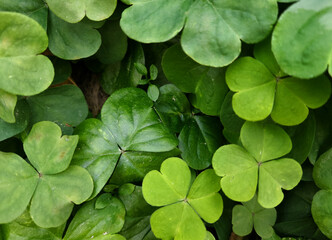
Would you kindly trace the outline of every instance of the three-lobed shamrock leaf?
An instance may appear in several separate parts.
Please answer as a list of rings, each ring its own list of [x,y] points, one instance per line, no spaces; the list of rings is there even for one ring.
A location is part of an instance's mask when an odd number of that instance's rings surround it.
[[[191,173],[187,164],[182,160],[178,158],[168,158],[161,164],[160,172],[155,170],[151,171],[144,177],[142,185],[144,198],[151,206],[164,206],[153,213],[150,220],[152,231],[157,238],[166,239],[176,238],[187,239],[205,239],[206,235],[206,230],[201,218],[210,223],[217,221],[221,215],[223,208],[223,202],[221,197],[218,192],[220,190],[219,179],[211,168],[199,174],[192,184]]]
[[[39,122],[33,126],[29,134],[23,143],[24,149],[29,161],[29,164],[19,156],[13,153],[8,153],[0,152],[0,164],[1,168],[0,181],[0,222],[5,223],[10,222],[20,216],[26,208],[31,200],[30,209],[30,215],[34,222],[39,226],[46,228],[59,226],[67,220],[73,208],[74,204],[79,204],[83,202],[91,195],[93,188],[93,182],[91,177],[86,170],[78,166],[70,166],[71,159],[78,141],[78,136],[61,136],[61,130],[55,123],[49,122]]]
[[[109,18],[113,13],[115,9],[117,4],[117,0],[97,0],[99,1],[91,0],[73,0],[69,1],[65,0],[46,0],[48,7],[58,16],[64,20],[70,23],[76,23],[82,20],[86,15],[90,19],[96,21],[100,21]]]
[[[208,1],[202,0],[168,0],[170,1],[156,0],[149,1],[143,0],[129,1],[132,5],[123,12],[120,24],[123,30],[129,37],[141,42],[147,43],[156,42],[163,42],[172,38],[182,30],[181,43],[183,50],[193,59],[201,64],[216,67],[226,66],[234,60],[239,54],[241,50],[241,38],[244,42],[251,43],[255,43],[265,38],[271,30],[273,25],[277,18],[278,7],[276,0],[241,0],[237,1],[227,0]],[[202,46],[204,46],[204,51],[201,50]]]
[[[286,132],[280,127],[276,125],[268,123],[262,123],[246,122],[242,127],[240,136],[243,147],[233,144],[225,145],[219,148],[215,153],[212,160],[212,164],[217,174],[222,177],[220,183],[223,191],[231,200],[246,202],[253,198],[255,194],[258,185],[258,203],[265,208],[272,208],[280,204],[283,198],[282,188],[288,190],[293,188],[300,182],[302,175],[302,170],[300,164],[294,160],[289,158],[285,158],[277,159],[289,152],[292,148],[292,144],[290,139]]]
[[[256,59],[249,57],[244,57],[237,60],[228,67],[226,74],[226,81],[229,87],[232,91],[236,92],[233,97],[232,104],[235,113],[242,118],[251,121],[257,121],[265,119],[270,115],[274,121],[282,125],[290,126],[299,124],[305,120],[309,112],[308,108],[317,108],[322,106],[329,99],[331,92],[331,84],[327,77],[323,75],[313,79],[305,80],[287,76],[282,72],[277,64],[271,51],[269,42],[265,41],[257,46],[255,52]]]
[[[268,238],[273,235],[274,231],[272,227],[275,223],[277,216],[277,211],[273,208],[266,209],[261,206],[257,201],[257,196],[255,195],[250,201],[241,203],[244,205],[237,205],[232,209],[232,215],[233,232],[240,236],[245,236],[251,233],[253,228],[258,235],[263,238]]]
[[[328,238],[332,238],[332,177],[331,173],[332,165],[332,149],[329,149],[328,151],[321,155],[314,165],[313,176],[315,182],[318,187],[322,189],[315,194],[313,198],[311,209],[312,215],[316,224],[317,224],[322,233],[328,237]]]
[[[124,88],[113,93],[105,103],[101,111],[101,121],[97,119],[88,119],[78,126],[75,131],[80,137],[77,149],[73,158],[73,163],[81,166],[87,169],[93,177],[95,185],[94,191],[91,198],[97,195],[112,175],[111,182],[118,184],[142,180],[146,173],[153,169],[158,169],[161,163],[165,158],[178,155],[177,144],[177,140],[173,134],[165,127],[152,107],[153,103],[142,89],[134,88]]]
[[[16,122],[14,112],[17,100],[17,95],[25,95],[30,96],[41,92],[47,88],[51,83],[54,75],[54,70],[51,61],[46,57],[38,54],[42,52],[47,48],[48,40],[45,30],[35,21],[28,17],[18,13],[8,12],[0,12],[0,61],[0,75],[2,76],[0,80],[0,118],[7,122],[12,123]]]
[[[301,78],[313,78],[323,73],[328,66],[329,73],[332,77],[332,57],[331,53],[332,31],[331,25],[332,17],[332,2],[329,0],[314,1],[316,0],[302,0],[287,9],[280,17],[273,33],[272,40],[272,49],[282,70],[288,74]]]

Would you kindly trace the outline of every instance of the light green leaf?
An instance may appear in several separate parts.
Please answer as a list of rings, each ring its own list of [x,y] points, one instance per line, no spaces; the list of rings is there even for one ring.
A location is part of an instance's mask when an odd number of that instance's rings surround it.
[[[145,59],[143,49],[140,43],[134,43],[129,45],[128,50],[124,59],[120,62],[115,63],[108,65],[104,71],[103,70],[101,81],[101,85],[103,89],[106,93],[111,94],[115,91],[127,87],[136,87],[143,76],[138,72],[134,65],[137,63],[145,64]]]
[[[127,50],[127,37],[122,31],[119,25],[119,22],[117,21],[108,20],[99,30],[100,34],[101,32],[102,43],[96,55],[99,61],[105,64],[110,64],[115,62],[120,61],[124,58]]]
[[[284,130],[276,124],[264,123],[245,122],[241,130],[241,140],[243,145],[252,156],[259,162],[263,162],[281,157],[290,152],[292,148],[292,143],[290,138]]]
[[[160,121],[157,114],[152,107],[153,103],[143,90],[135,88],[128,88],[119,90],[108,99],[103,106],[101,113],[102,121],[108,126],[121,149],[124,150],[154,152],[158,152],[169,151],[175,148],[177,144],[177,140]]]
[[[199,174],[193,183],[188,194],[188,202],[194,209],[199,215],[202,218],[209,223],[213,223],[217,221],[220,217],[222,213],[223,209],[223,202],[221,197],[219,193],[220,187],[220,179],[215,173],[213,169],[208,169]]]
[[[152,214],[150,222],[151,222],[151,227],[153,232],[157,238],[166,239],[172,239],[195,240],[200,240],[205,238],[206,234],[206,230],[203,222],[194,211],[187,203],[182,202],[180,203],[176,203],[159,209]]]
[[[151,100],[155,102],[155,100],[156,102],[158,98],[160,93],[158,87],[156,85],[150,84],[147,90],[147,94]]]
[[[332,237],[332,203],[332,193],[329,189],[329,191],[325,190],[320,190],[320,191],[316,193],[313,199],[311,208],[312,214],[313,217],[315,222],[324,235],[331,239]]]
[[[77,166],[70,166],[68,169],[60,173],[51,175],[41,175],[38,184],[31,201],[30,212],[32,218],[37,225],[44,228],[56,227],[66,222],[70,215],[73,208],[74,204],[80,204],[89,198],[93,190],[93,181],[90,175],[84,168]]]
[[[11,123],[15,123],[15,116],[14,112],[17,101],[17,96],[6,92],[0,89],[0,118],[6,122]]]
[[[53,121],[58,124],[61,128],[63,133],[67,134],[71,134],[74,127],[78,125],[83,121],[84,121],[88,114],[88,106],[86,102],[85,98],[81,90],[77,86],[71,85],[64,85],[48,89],[40,94],[27,98],[27,101],[30,107],[31,116],[30,121],[30,125],[42,121]]]
[[[289,190],[293,189],[300,181],[302,176],[302,169],[299,163],[292,159],[286,158],[276,160],[262,163],[259,169],[258,200],[259,204],[265,208],[272,208],[278,205],[282,200],[284,196],[282,189]]]
[[[23,159],[17,155],[13,153],[8,153],[0,152],[0,223],[8,223],[12,221],[21,215],[24,211],[28,205],[37,185],[38,181],[38,173],[27,163]]]
[[[254,221],[254,228],[257,234],[263,238],[268,238],[272,236],[274,232],[273,228],[271,227],[275,224],[277,217],[277,211],[273,208],[269,208],[271,209],[264,209],[256,213],[255,212]]]
[[[15,123],[10,123],[3,121],[5,120],[0,119],[0,141],[2,141],[11,137],[23,131],[27,127],[29,118],[29,108],[25,101],[26,100],[19,100],[17,104],[14,112],[16,119]]]
[[[98,31],[88,24],[84,22],[74,23],[68,23],[63,20],[59,18],[50,11],[48,25],[49,47],[50,51],[56,56],[63,59],[69,60],[73,60],[88,57],[96,53],[99,48],[101,44],[101,36]]]
[[[161,206],[169,204],[183,200],[186,198],[190,185],[191,181],[191,176],[190,171],[186,163],[182,160],[178,158],[169,158],[162,163],[162,164],[159,172],[155,170],[150,172],[145,176],[142,184],[143,190],[143,194],[144,198],[150,205],[155,206]]]
[[[146,76],[148,72],[147,73],[147,69],[146,66],[140,63],[134,63],[134,65],[136,69],[141,75]]]
[[[108,204],[104,208],[100,209],[95,209],[96,199],[95,199],[84,204],[78,211],[75,215],[68,228],[65,235],[64,240],[76,240],[96,238],[103,236],[107,239],[109,239],[110,235],[119,232],[123,226],[125,219],[125,209],[123,203],[118,199],[108,194],[110,200]]]
[[[78,145],[73,157],[72,164],[78,165],[85,168],[89,172],[92,177],[94,181],[94,189],[91,198],[93,198],[99,193],[106,183],[112,174],[117,163],[121,153],[119,148],[109,129],[98,119],[87,119],[75,129],[75,134],[79,135]]]
[[[151,80],[156,80],[156,79],[158,75],[158,68],[153,64],[152,64],[149,69],[150,76]]]
[[[226,72],[226,81],[229,88],[236,93],[234,94],[232,103],[234,111],[240,117],[250,121],[257,121],[265,119],[271,113],[274,103],[274,99],[276,84],[274,77],[262,63],[250,57],[245,57],[239,59],[229,66]]]
[[[8,12],[0,12],[0,66],[0,75],[2,76],[0,79],[0,89],[12,94],[23,95],[33,95],[41,92],[47,88],[52,82],[54,75],[53,67],[51,61],[46,57],[41,55],[35,56],[47,49],[48,40],[45,30],[35,21],[28,17],[18,13]]]
[[[45,0],[51,10],[57,15],[61,18],[68,22],[73,23],[78,22],[83,19],[85,15],[90,19],[96,21],[100,21],[110,17],[113,13],[115,9],[117,4],[117,0],[73,0],[69,1],[63,0]]]
[[[288,74],[294,76],[301,78],[313,78],[323,73],[329,64],[331,67],[331,52],[332,32],[331,24],[332,18],[332,2],[329,0],[314,1],[316,0],[303,0],[290,6],[281,16],[273,33],[272,40],[272,50],[282,70]]]
[[[215,153],[212,160],[212,164],[215,171],[217,175],[222,177],[221,182],[220,180],[221,187],[226,196],[233,200],[238,201],[249,201],[254,195],[256,191],[258,176],[258,164],[254,158],[244,149],[237,145],[231,144],[229,145],[225,145],[219,148]]]
[[[199,170],[205,169],[211,165],[212,156],[215,151],[222,145],[222,137],[221,128],[219,120],[208,116],[195,116],[186,122],[179,136],[179,149],[182,151],[181,156],[188,164],[191,168]]]
[[[126,34],[131,38],[145,43],[158,42],[163,42],[168,40],[175,36],[182,29],[185,22],[185,14],[193,0],[170,0],[166,1],[154,0],[150,1],[142,0],[137,0],[139,1],[129,2],[133,5],[124,11],[120,22],[121,27]]]
[[[114,172],[111,177],[110,182],[116,184],[122,184],[130,182],[137,182],[142,181],[145,175],[150,171],[159,169],[162,162],[169,157],[178,156],[181,152],[176,148],[172,150],[167,152],[137,152],[133,151],[123,152],[117,164]]]
[[[31,163],[37,170],[41,174],[54,174],[59,173],[67,169],[70,163],[78,141],[78,136],[62,136],[61,129],[54,123],[45,121],[37,123],[33,126],[27,138],[25,139],[23,144],[26,155],[27,154],[28,158]]]

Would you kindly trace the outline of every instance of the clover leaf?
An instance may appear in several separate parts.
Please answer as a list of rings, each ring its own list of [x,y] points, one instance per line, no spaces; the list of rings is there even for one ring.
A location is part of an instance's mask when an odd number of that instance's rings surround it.
[[[149,1],[140,0],[130,2],[132,5],[123,12],[120,24],[123,30],[129,37],[141,42],[147,43],[156,42],[163,42],[172,38],[183,29],[181,40],[183,51],[193,59],[201,64],[216,67],[226,66],[234,60],[239,55],[241,48],[241,38],[244,42],[251,43],[255,43],[265,38],[271,30],[273,25],[277,18],[277,2],[273,0],[266,1],[262,0],[257,1],[249,0],[234,1],[228,0],[208,1],[200,0],[196,1],[188,0],[177,0],[167,1],[157,0]],[[200,51],[202,46],[204,46],[204,52]]]
[[[10,123],[15,123],[14,111],[17,99],[16,95],[25,95],[30,96],[41,92],[47,88],[52,82],[54,74],[54,70],[51,61],[46,57],[38,54],[42,52],[47,48],[48,40],[45,30],[35,21],[28,17],[18,13],[8,12],[0,12],[0,33],[1,37],[0,46],[0,75],[2,76],[0,80],[0,117]]]
[[[105,236],[106,240],[112,234],[114,234],[120,231],[124,224],[125,210],[124,206],[121,201],[117,198],[108,193],[106,193],[101,195],[97,198],[84,204],[78,211],[75,215],[73,219],[70,223],[65,235],[64,240],[74,240],[95,238],[101,236]],[[98,203],[103,200],[103,204]]]
[[[153,103],[143,90],[135,88],[124,88],[113,93],[103,106],[101,113],[101,121],[97,119],[90,119],[86,120],[76,128],[75,133],[81,137],[72,162],[87,169],[93,177],[95,184],[94,191],[92,197],[96,196],[112,175],[111,182],[119,184],[143,179],[144,175],[152,169],[157,169],[165,158],[178,155],[178,151],[174,150],[177,144],[177,140],[169,131],[160,120],[158,116],[152,107]]]
[[[219,148],[213,156],[212,163],[217,175],[222,177],[220,183],[223,191],[231,200],[246,202],[253,198],[255,194],[258,185],[258,203],[265,208],[272,208],[280,204],[283,198],[282,188],[288,190],[294,188],[299,182],[302,176],[302,170],[300,164],[294,160],[289,158],[279,158],[288,153],[291,149],[291,141],[289,137],[282,128],[276,125],[268,123],[262,123],[246,122],[242,127],[240,136],[243,147],[233,144],[225,145]]]
[[[250,57],[244,57],[237,60],[228,67],[226,74],[226,81],[229,87],[232,91],[236,92],[233,97],[232,104],[235,113],[242,118],[251,121],[257,121],[265,119],[271,114],[272,119],[279,124],[288,126],[297,125],[305,120],[309,112],[308,107],[314,109],[319,107],[326,103],[331,93],[331,84],[327,77],[323,75],[313,79],[303,80],[293,77],[285,76],[276,63],[273,55],[270,49],[269,43],[264,42],[261,50],[257,50],[255,55],[257,59]],[[264,54],[260,53],[264,50]]]
[[[144,177],[142,185],[144,198],[151,206],[164,206],[153,213],[150,220],[152,230],[157,238],[167,239],[171,238],[196,239],[205,239],[206,235],[206,230],[201,218],[210,223],[217,221],[221,215],[223,207],[222,199],[218,192],[220,188],[219,183],[219,179],[211,168],[199,174],[191,185],[191,174],[188,165],[182,160],[178,158],[168,158],[161,164],[160,172],[155,170],[151,171]]]
[[[100,21],[109,18],[113,13],[115,9],[117,4],[117,0],[101,0],[97,1],[91,0],[74,0],[70,1],[62,0],[45,0],[51,10],[58,16],[64,20],[70,23],[75,23],[81,21],[86,15],[90,19],[96,21]]]
[[[257,196],[255,195],[250,201],[241,203],[244,205],[238,205],[234,206],[232,213],[232,218],[233,230],[237,235],[242,236],[248,235],[254,227],[256,233],[263,238],[268,238],[273,235],[274,231],[272,227],[275,223],[277,217],[277,213],[274,208],[266,209],[261,206],[257,201]]]
[[[0,182],[1,189],[0,194],[0,222],[5,223],[10,222],[22,214],[31,200],[30,210],[30,214],[34,222],[39,226],[46,228],[59,226],[67,220],[72,210],[74,203],[79,204],[83,202],[91,195],[93,188],[93,183],[90,175],[86,170],[78,166],[69,166],[73,154],[78,140],[78,136],[61,136],[61,130],[55,123],[49,122],[39,122],[33,126],[30,133],[24,141],[24,149],[28,158],[29,164],[19,156],[13,153],[0,153],[0,163],[1,167]]]
[[[323,73],[329,64],[328,70],[330,75],[332,76],[332,59],[331,54],[332,30],[330,26],[332,19],[332,2],[328,0],[317,1],[313,0],[304,0],[294,4],[285,11],[281,16],[274,30],[272,38],[272,50],[282,70],[288,74],[301,78],[313,78]]]
[[[328,238],[332,238],[332,177],[331,173],[332,165],[332,149],[329,149],[328,151],[321,155],[314,165],[313,176],[315,182],[318,187],[322,189],[315,194],[313,198],[311,209],[314,220],[323,234],[327,236]]]

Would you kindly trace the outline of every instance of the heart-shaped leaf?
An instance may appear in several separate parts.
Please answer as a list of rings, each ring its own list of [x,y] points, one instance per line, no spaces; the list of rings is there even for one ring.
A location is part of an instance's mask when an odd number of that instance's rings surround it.
[[[0,51],[0,75],[2,76],[0,80],[0,89],[12,94],[21,95],[33,95],[41,92],[47,88],[52,82],[54,75],[54,70],[51,61],[46,57],[38,54],[42,52],[47,48],[48,42],[47,36],[45,31],[37,22],[30,18],[19,13],[7,12],[0,12],[0,32],[1,36]]]
[[[44,121],[38,123],[33,126],[28,136],[24,141],[24,150],[27,155],[29,160],[39,173],[44,174],[54,174],[59,173],[67,169],[70,163],[78,141],[78,136],[62,136],[61,130],[58,126],[51,122]]]
[[[105,194],[91,201],[84,204],[75,215],[68,228],[65,235],[64,240],[74,240],[95,238],[101,236],[110,237],[110,235],[116,233],[120,231],[124,223],[125,209],[121,201],[115,197],[112,197],[111,194]],[[96,209],[95,204],[102,196],[106,196],[109,200],[107,204],[101,209]]]
[[[272,119],[277,123],[288,126],[297,125],[305,120],[309,112],[308,108],[317,108],[323,105],[328,99],[331,93],[331,85],[329,81],[324,75],[310,80],[303,80],[291,77],[283,76],[274,76],[266,66],[256,59],[249,57],[243,57],[231,64],[226,73],[226,81],[230,89],[235,92],[232,102],[233,108],[236,114],[242,118],[251,121],[256,121],[263,120],[271,114]],[[266,52],[270,50],[265,48]],[[274,58],[272,54],[270,58]]]
[[[7,223],[12,221],[23,213],[29,203],[32,196],[34,192],[38,182],[38,173],[27,163],[23,159],[17,155],[13,153],[8,153],[0,152],[0,219],[0,223]]]
[[[332,30],[329,23],[332,21],[332,2],[329,0],[322,0],[318,2],[314,0],[304,0],[294,4],[283,13],[280,18],[273,33],[272,40],[272,50],[282,70],[290,75],[302,78],[313,78],[323,73],[329,64],[329,72],[332,76],[332,63],[331,52]]]
[[[163,42],[172,38],[184,28],[181,39],[181,44],[185,52],[193,59],[201,64],[216,67],[226,66],[236,58],[240,53],[241,43],[240,39],[248,43],[260,42],[270,31],[277,17],[277,2],[272,0],[266,1],[238,1],[220,0],[211,2],[201,0],[197,1],[187,0],[176,1],[174,0],[165,2],[160,0],[146,1],[138,0],[140,1],[130,1],[131,6],[123,12],[120,24],[125,33],[131,38],[144,43],[159,42]],[[205,46],[204,53],[201,50],[201,46]],[[141,22],[136,20],[141,18]],[[205,19],[205,21],[200,21],[200,19]]]
[[[70,23],[75,23],[81,21],[86,15],[90,19],[96,21],[100,21],[110,17],[113,13],[115,9],[117,4],[117,0],[101,0],[97,1],[93,0],[74,0],[70,1],[62,0],[45,0],[51,10],[57,15],[61,18]]]
[[[17,96],[6,92],[0,89],[0,118],[5,121],[9,123],[14,123],[15,121],[15,117],[14,112],[17,101]]]

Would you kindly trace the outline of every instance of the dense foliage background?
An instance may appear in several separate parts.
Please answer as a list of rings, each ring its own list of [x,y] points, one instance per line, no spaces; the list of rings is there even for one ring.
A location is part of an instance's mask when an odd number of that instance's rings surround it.
[[[330,99],[332,68],[332,0],[110,0],[0,0],[0,239],[7,240],[71,240],[94,239],[127,240],[174,239],[193,240],[260,239],[269,240],[292,239],[332,240],[332,103]]]

